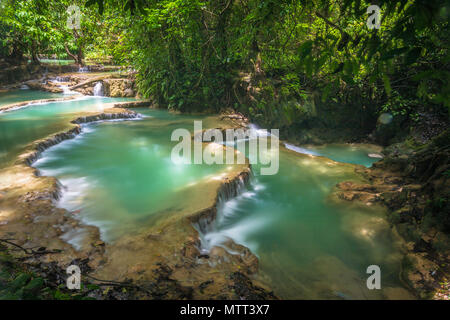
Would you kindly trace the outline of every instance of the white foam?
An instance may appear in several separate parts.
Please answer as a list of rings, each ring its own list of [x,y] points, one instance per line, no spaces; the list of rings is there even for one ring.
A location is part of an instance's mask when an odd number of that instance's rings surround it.
[[[246,219],[241,221],[237,224],[235,224],[227,228],[222,229],[219,231],[215,231],[209,232],[203,235],[201,239],[203,249],[208,251],[215,246],[223,246],[230,239],[239,244],[244,245],[250,249],[253,253],[257,254],[258,250],[258,245],[255,243],[248,240],[252,234],[262,229],[270,223],[270,220],[266,218],[258,218],[257,220],[253,217],[250,219]]]
[[[248,128],[249,126],[250,131],[258,137],[267,137],[271,136],[271,135],[269,131],[270,130],[262,129],[257,125],[255,124],[249,124]]]
[[[65,95],[70,95],[79,94],[81,93],[70,90],[68,86],[66,85],[60,85],[60,87],[63,91],[64,96]]]
[[[60,181],[64,188],[63,188],[61,196],[58,202],[58,206],[70,211],[81,210],[83,207],[83,198],[89,193],[88,190],[96,183],[91,179],[84,177],[72,177],[70,178],[60,178]]]
[[[288,143],[284,143],[285,147],[290,150],[294,151],[298,153],[311,155],[316,156],[320,156],[320,154],[314,151],[304,148],[293,145]]]
[[[205,228],[206,230],[199,230],[202,251],[209,252],[215,246],[220,246],[232,253],[225,245],[230,239],[239,244],[244,245],[250,249],[253,253],[257,254],[258,245],[248,240],[252,234],[265,227],[271,222],[269,217],[254,216],[234,222],[233,220],[238,216],[246,214],[243,205],[251,201],[257,201],[255,198],[260,191],[265,189],[264,185],[260,183],[256,179],[252,181],[253,188],[250,190],[244,189],[242,193],[236,197],[219,204],[217,218],[214,224]]]
[[[96,83],[93,90],[93,95],[96,96],[104,96],[104,90],[103,83],[100,81]]]
[[[82,242],[88,232],[86,229],[82,228],[68,228],[70,229],[59,237],[71,245],[77,250],[81,250],[82,248]]]

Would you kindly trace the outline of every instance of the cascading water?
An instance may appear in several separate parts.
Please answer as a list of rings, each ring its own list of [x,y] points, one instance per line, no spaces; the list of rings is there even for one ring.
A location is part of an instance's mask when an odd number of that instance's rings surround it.
[[[226,246],[226,244],[230,239],[235,238],[231,235],[224,234],[219,231],[219,227],[228,220],[228,215],[233,212],[233,205],[240,197],[245,197],[250,193],[249,188],[253,190],[251,174],[247,176],[245,177],[240,177],[223,186],[219,191],[218,198],[216,206],[217,210],[217,215],[214,220],[204,218],[195,223],[194,226],[199,233],[200,243],[200,250],[202,254],[208,254],[213,247],[218,246],[222,247],[231,252]]]
[[[87,223],[99,227],[104,241],[113,241],[125,234],[134,233],[152,222],[153,216],[163,212],[196,212],[204,208],[205,193],[209,194],[208,201],[212,202],[217,193],[210,188],[228,172],[226,167],[217,164],[193,166],[187,165],[174,165],[171,160],[171,154],[174,143],[170,142],[171,132],[181,126],[188,128],[193,125],[191,117],[171,114],[161,111],[138,110],[148,116],[137,122],[122,121],[118,123],[104,122],[83,126],[83,134],[72,140],[67,140],[56,146],[45,151],[35,165],[43,175],[56,176],[66,188],[59,201],[60,206],[70,211],[76,211],[78,217]],[[125,166],[116,166],[115,161],[133,164],[132,173]],[[93,155],[86,156],[86,152],[90,153],[92,146],[97,147],[100,143],[102,147]],[[231,188],[223,188],[223,194],[233,195]],[[208,119],[204,118],[205,127],[215,127],[215,121],[208,125]],[[103,170],[94,169],[100,160]],[[112,98],[92,98],[99,100],[109,100]],[[109,139],[113,134],[117,139]],[[73,171],[74,166],[79,169]]]
[[[217,207],[217,215],[213,221],[206,219],[195,224],[200,237],[200,249],[203,254],[208,254],[215,247],[221,247],[231,254],[236,254],[229,245],[231,240],[250,249],[259,259],[260,273],[256,276],[263,282],[268,281],[269,285],[283,298],[321,298],[346,296],[352,298],[381,299],[386,292],[369,292],[364,286],[364,273],[366,267],[376,260],[386,273],[383,280],[387,287],[394,287],[405,297],[409,296],[395,276],[398,272],[401,260],[400,252],[389,237],[396,238],[389,233],[389,226],[382,218],[384,212],[382,208],[372,207],[343,207],[336,205],[332,196],[333,188],[337,182],[355,178],[352,167],[334,162],[320,155],[331,154],[343,162],[350,161],[367,165],[373,162],[367,155],[367,151],[352,145],[340,145],[347,158],[342,158],[336,146],[306,149],[288,145],[280,150],[280,172],[275,175],[259,175],[258,164],[253,165],[254,175],[249,183],[242,187],[230,197],[219,196]],[[257,136],[264,137],[268,134],[253,124],[249,126]],[[293,150],[303,155],[298,155],[285,149]]]
[[[319,146],[307,146],[307,148],[298,146],[283,142],[285,148],[298,153],[313,156],[322,156],[339,162],[357,164],[363,165],[370,168],[372,164],[382,158],[384,157],[378,153],[381,151],[375,145],[365,145],[361,144],[355,145],[349,144],[345,145],[341,144],[330,144]],[[248,128],[257,136],[263,137],[270,136],[270,133],[262,129],[257,124],[249,124]]]
[[[82,73],[89,72],[90,70],[88,66],[83,66],[85,67],[80,67],[78,71],[78,72]]]
[[[95,96],[104,96],[104,90],[103,83],[101,82],[97,82],[95,86],[94,85],[93,94]]]
[[[302,154],[306,154],[316,156],[320,156],[320,154],[314,151],[304,148],[293,145],[288,143],[284,143],[284,146],[288,149]]]
[[[57,77],[50,80],[50,81],[58,83],[61,83],[59,86],[63,91],[62,93],[65,95],[70,95],[77,94],[79,93],[71,90],[70,90],[68,85],[62,83],[68,83],[69,81],[70,83],[71,77],[69,76],[57,76]]]
[[[370,206],[347,206],[331,197],[335,185],[339,182],[356,178],[353,167],[311,155],[300,155],[280,147],[280,172],[275,175],[259,175],[258,164],[253,165],[255,175],[249,184],[247,178],[233,180],[223,186],[220,191],[216,217],[205,218],[197,224],[203,236],[202,249],[228,244],[228,238],[247,247],[259,258],[261,281],[268,281],[278,295],[284,298],[299,298],[326,299],[344,296],[357,299],[370,298],[381,298],[385,291],[402,289],[397,277],[403,253],[394,245],[395,238],[384,218],[384,209]],[[57,204],[78,215],[85,223],[98,226],[105,241],[110,241],[150,225],[168,213],[196,212],[203,208],[204,195],[210,188],[209,180],[219,177],[225,169],[218,166],[175,166],[169,161],[173,144],[168,143],[168,137],[175,128],[192,126],[192,118],[155,110],[146,110],[147,119],[136,123],[126,122],[115,124],[104,122],[93,125],[90,133],[84,128],[85,134],[74,139],[65,141],[45,151],[35,165],[43,175],[56,176],[66,188]],[[10,146],[6,149],[10,159],[21,150],[14,149],[16,144],[23,145],[63,129],[64,123],[73,118],[72,112],[92,111],[93,102],[114,101],[109,98],[88,98],[33,108],[2,115],[4,137]],[[365,287],[367,265],[376,264],[383,270],[382,277],[383,289],[370,291]],[[80,234],[65,233],[64,237],[67,241],[78,238]],[[353,157],[352,146],[345,146],[345,152]],[[327,150],[320,149],[320,155]],[[98,170],[100,162],[103,170]],[[133,166],[123,165],[133,162]],[[39,125],[39,131],[34,128]]]
[[[70,88],[66,85],[62,85],[59,87],[63,90],[63,94],[66,95],[77,94],[77,92],[75,92],[69,89]]]
[[[320,156],[328,158],[338,162],[357,164],[363,165],[367,167],[371,167],[373,163],[382,158],[382,155],[379,154],[379,149],[377,146],[360,144],[356,145],[350,144],[330,144],[319,146],[312,146],[300,147],[287,143],[283,143],[286,148],[295,152],[312,156]]]

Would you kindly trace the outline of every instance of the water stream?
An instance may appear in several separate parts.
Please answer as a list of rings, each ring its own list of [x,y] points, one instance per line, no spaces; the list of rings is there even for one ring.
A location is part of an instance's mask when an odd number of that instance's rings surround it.
[[[217,220],[208,232],[201,234],[205,250],[219,244],[223,246],[229,238],[248,247],[260,258],[260,270],[257,279],[269,284],[280,297],[288,299],[356,299],[406,298],[411,297],[399,280],[401,252],[397,246],[398,240],[384,220],[384,209],[335,201],[330,195],[336,183],[346,180],[358,180],[353,166],[339,162],[358,163],[367,167],[376,160],[367,156],[371,148],[345,145],[332,145],[321,147],[307,147],[293,151],[282,148],[280,152],[280,171],[274,176],[262,176],[255,170],[250,185],[237,197],[221,203]],[[217,118],[172,114],[165,111],[138,109],[144,116],[141,120],[131,121],[102,122],[84,125],[82,134],[47,150],[34,165],[44,174],[57,177],[64,185],[64,193],[58,204],[88,223],[98,226],[104,241],[113,241],[126,234],[131,234],[146,226],[151,217],[157,214],[163,220],[164,213],[179,210],[189,203],[202,203],[202,190],[199,186],[192,199],[180,196],[180,189],[195,188],[202,181],[219,177],[230,168],[224,165],[176,165],[170,161],[170,152],[175,143],[170,141],[170,133],[177,128],[193,129],[193,120],[203,119],[205,128],[214,126]],[[6,164],[31,142],[63,129],[77,112],[101,110],[109,102],[122,100],[96,97],[85,97],[77,100],[28,107],[0,115],[0,163]],[[373,264],[381,266],[383,291],[368,290],[366,286],[366,268]],[[73,231],[64,237],[76,246],[80,235]],[[339,163],[317,155],[329,156]]]
[[[32,142],[36,140],[44,138],[50,134],[65,130],[68,126],[70,121],[75,118],[78,113],[83,112],[99,112],[103,110],[107,103],[126,101],[130,99],[120,98],[86,97],[88,96],[73,100],[34,104],[22,108],[17,110],[0,113],[0,168],[10,162]],[[30,94],[29,90],[21,90],[20,92],[9,95],[7,99],[0,98],[0,104],[9,104],[11,100],[22,101],[39,99],[49,97],[49,95],[40,92],[36,95]],[[56,97],[63,97],[59,93]],[[9,103],[4,103],[5,99]]]
[[[93,90],[94,96],[104,96],[104,92],[103,83],[100,81],[96,83]]]
[[[198,186],[198,182],[220,176],[228,168],[221,165],[174,165],[171,160],[171,151],[177,142],[170,142],[171,132],[179,127],[193,131],[193,119],[202,119],[205,126],[214,124],[214,118],[176,115],[163,111],[135,109],[143,115],[141,120],[113,122],[109,121],[85,125],[83,127],[83,133],[74,139],[65,141],[43,153],[41,158],[34,164],[43,174],[57,177],[66,189],[58,205],[77,215],[84,221],[100,228],[103,240],[112,241],[124,234],[136,232],[154,214],[166,211],[169,212],[179,210],[193,200],[180,197],[180,191],[187,188],[198,188],[194,195],[198,197],[197,202],[202,203],[202,191]]]
[[[281,297],[289,299],[371,299],[409,297],[398,278],[402,256],[397,246],[399,240],[392,232],[384,218],[385,212],[379,207],[363,206],[337,202],[329,195],[338,182],[349,180],[358,181],[352,168],[324,158],[311,155],[297,155],[282,148],[280,155],[280,172],[273,176],[262,176],[254,166],[254,176],[249,187],[237,198],[221,203],[217,219],[209,231],[202,234],[203,247],[210,248],[217,245],[225,247],[227,240],[231,239],[250,248],[260,258],[260,272],[259,279],[268,283]],[[382,271],[383,291],[368,290],[366,286],[366,270],[369,265],[379,265]]]

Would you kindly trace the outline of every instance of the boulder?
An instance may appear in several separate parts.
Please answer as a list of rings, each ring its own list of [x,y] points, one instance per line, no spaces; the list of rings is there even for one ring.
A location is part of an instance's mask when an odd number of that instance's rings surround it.
[[[120,79],[105,79],[104,81],[106,90],[106,95],[112,97],[133,97],[135,96],[134,85],[134,81],[129,79],[122,79],[118,78]]]

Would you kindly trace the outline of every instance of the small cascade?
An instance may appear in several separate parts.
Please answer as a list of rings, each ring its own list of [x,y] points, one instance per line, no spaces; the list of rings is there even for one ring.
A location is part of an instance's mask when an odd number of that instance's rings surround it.
[[[97,121],[108,120],[119,120],[140,119],[142,115],[133,111],[127,111],[129,112],[117,113],[104,113],[96,115],[88,116],[83,116],[76,119],[71,122],[73,123],[80,124],[84,123],[88,123]]]
[[[90,71],[90,70],[89,66],[83,66],[85,67],[80,67],[78,71],[80,73],[85,73]]]
[[[216,241],[212,241],[206,236],[209,234],[213,234],[216,228],[215,224],[217,219],[221,219],[221,215],[227,202],[228,201],[240,195],[244,194],[251,179],[251,171],[244,172],[234,179],[223,184],[219,190],[215,208],[210,213],[212,214],[203,214],[193,225],[199,233],[200,239],[200,251],[206,254],[213,246],[217,245]]]
[[[24,84],[22,85],[21,85],[20,89],[23,90],[29,90],[30,88],[28,85]]]
[[[290,150],[294,151],[298,153],[310,155],[315,156],[319,156],[321,155],[317,152],[304,148],[293,145],[288,143],[284,143],[285,147]]]
[[[62,93],[65,95],[70,95],[77,94],[77,92],[75,92],[69,89],[70,88],[66,85],[61,85],[60,87],[63,91]]]
[[[270,134],[269,130],[265,130],[260,128],[258,125],[252,123],[248,125],[248,128],[252,133],[254,135],[257,137],[266,137],[270,136]]]
[[[104,89],[103,84],[100,80],[99,83],[98,81],[94,87],[93,92],[94,97],[95,96],[104,96]]]
[[[71,77],[69,76],[58,76],[49,80],[52,82],[57,83],[62,83],[58,86],[62,89],[62,93],[65,95],[70,95],[77,94],[79,93],[71,90],[70,90],[68,85],[65,84],[68,83],[71,81]]]

